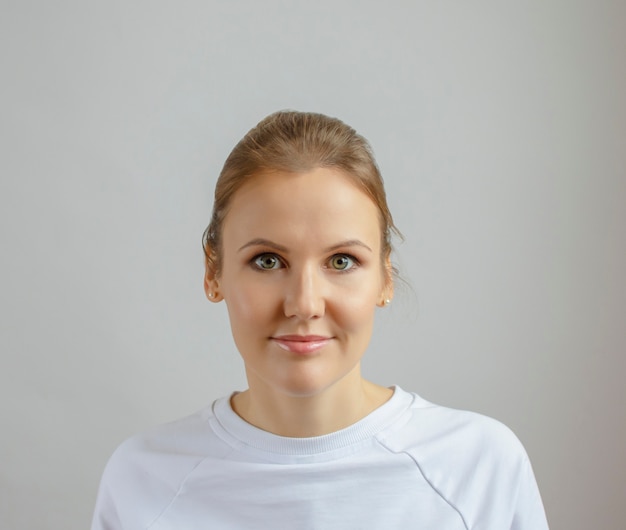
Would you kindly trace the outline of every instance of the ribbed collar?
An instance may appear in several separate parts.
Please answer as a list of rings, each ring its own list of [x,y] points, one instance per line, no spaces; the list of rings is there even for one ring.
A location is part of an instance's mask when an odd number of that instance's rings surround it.
[[[210,421],[215,433],[225,442],[239,450],[274,461],[287,461],[292,462],[333,459],[355,451],[365,443],[369,443],[375,435],[398,422],[409,410],[415,396],[395,385],[393,395],[388,401],[361,420],[341,430],[321,436],[304,438],[294,438],[279,436],[260,429],[248,423],[235,413],[230,404],[230,397],[219,398],[213,405],[213,416]]]

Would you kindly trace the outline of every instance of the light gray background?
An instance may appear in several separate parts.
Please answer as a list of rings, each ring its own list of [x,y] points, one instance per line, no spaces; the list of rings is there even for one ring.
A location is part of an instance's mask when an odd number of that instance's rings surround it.
[[[397,383],[433,401],[492,415],[514,428],[532,458],[552,529],[622,529],[626,514],[625,322],[626,310],[626,100],[626,3],[619,1],[395,1],[232,1],[3,1],[0,19],[1,88],[1,214],[0,527],[4,529],[87,529],[101,471],[117,444],[136,431],[193,412],[224,393],[245,387],[241,363],[229,335],[225,308],[204,301],[200,237],[209,217],[213,184],[233,143],[267,113],[284,108],[319,111],[342,118],[370,139],[385,177],[391,206],[407,241],[398,247],[397,262],[411,287],[401,288],[392,306],[380,312],[375,337],[365,362],[366,375],[383,384]]]

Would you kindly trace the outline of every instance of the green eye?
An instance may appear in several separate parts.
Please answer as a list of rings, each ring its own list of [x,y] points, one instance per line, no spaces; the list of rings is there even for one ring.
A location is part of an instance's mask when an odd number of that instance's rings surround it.
[[[278,257],[273,254],[263,254],[256,257],[253,261],[256,267],[262,270],[271,270],[281,268],[282,265]]]
[[[332,257],[330,262],[333,269],[337,270],[342,271],[348,270],[354,266],[354,260],[350,257],[343,254],[339,254]]]

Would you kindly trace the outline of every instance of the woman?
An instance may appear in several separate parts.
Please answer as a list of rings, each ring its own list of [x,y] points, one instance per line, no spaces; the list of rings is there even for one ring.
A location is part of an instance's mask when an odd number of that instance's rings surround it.
[[[511,529],[540,530],[548,527],[529,460],[515,436],[503,425],[480,415],[439,407],[397,387],[389,389],[362,379],[359,362],[370,340],[376,308],[389,304],[393,296],[393,269],[390,259],[392,233],[396,231],[386,200],[382,180],[366,140],[341,121],[318,114],[279,112],[263,120],[240,141],[227,159],[216,186],[213,216],[203,238],[206,258],[205,291],[210,302],[226,302],[235,343],[244,361],[249,389],[221,399],[194,415],[124,442],[110,460],[102,480],[92,529],[97,530],[129,529],[176,530],[203,528],[231,529]]]

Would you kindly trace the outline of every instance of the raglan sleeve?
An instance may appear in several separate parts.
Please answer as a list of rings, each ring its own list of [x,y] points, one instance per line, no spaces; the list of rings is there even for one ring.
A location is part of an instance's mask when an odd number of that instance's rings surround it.
[[[160,469],[158,455],[155,451],[150,451],[149,441],[142,436],[135,436],[122,443],[114,452],[107,463],[101,478],[94,511],[91,530],[133,530],[147,527],[159,511],[172,497],[171,488],[163,488],[164,482],[158,479]]]
[[[530,461],[526,455],[525,456],[519,480],[515,510],[512,521],[511,530],[548,530],[548,524],[544,508],[540,494]]]
[[[100,483],[96,500],[92,521],[91,530],[125,530],[121,520],[114,492],[116,490],[115,485],[115,475],[112,470],[110,461],[103,473]]]

